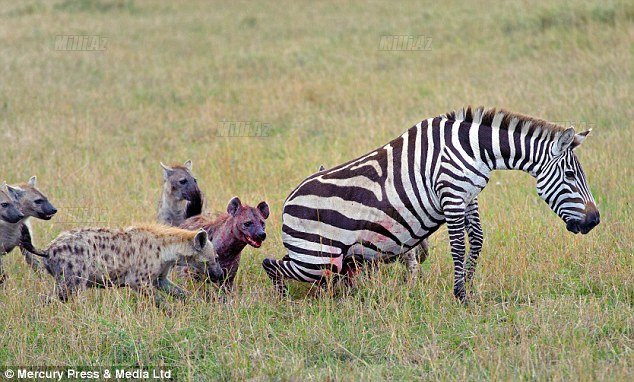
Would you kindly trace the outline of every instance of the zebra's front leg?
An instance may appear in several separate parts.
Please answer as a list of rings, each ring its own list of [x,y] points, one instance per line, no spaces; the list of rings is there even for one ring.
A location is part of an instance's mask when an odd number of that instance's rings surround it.
[[[446,221],[447,223],[454,268],[454,295],[461,303],[466,304],[467,300],[465,285],[465,273],[464,269],[465,251],[465,209],[463,204],[455,204],[455,202],[450,202],[443,206]]]
[[[479,214],[477,198],[468,205],[465,215],[465,226],[468,237],[470,247],[469,254],[466,261],[465,268],[465,280],[471,291],[473,288],[473,280],[478,258],[482,248],[483,240],[483,233]]]

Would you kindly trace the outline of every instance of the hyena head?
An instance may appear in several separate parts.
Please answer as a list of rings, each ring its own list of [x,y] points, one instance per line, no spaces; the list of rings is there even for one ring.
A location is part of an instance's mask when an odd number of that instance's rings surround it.
[[[574,128],[570,127],[557,136],[551,148],[551,158],[539,171],[537,175],[537,191],[540,196],[565,223],[569,232],[586,234],[600,223],[600,215],[593,197],[588,186],[584,172],[573,150],[577,148],[591,131],[575,134]]]
[[[16,190],[8,186],[5,181],[0,184],[0,220],[10,223],[17,223],[25,217],[23,213],[17,208],[17,197]]]
[[[191,160],[187,160],[183,166],[174,166],[170,167],[160,163],[163,169],[164,181],[164,185],[174,199],[178,201],[184,200],[193,201],[200,197],[200,190],[198,187],[196,178],[192,175],[192,164]]]
[[[208,277],[213,281],[217,281],[223,279],[223,272],[217,260],[217,255],[212,243],[209,240],[207,232],[201,228],[195,236],[192,244],[194,252],[193,260],[196,262],[205,264],[205,271]]]
[[[33,217],[44,220],[49,220],[56,214],[57,210],[49,201],[47,197],[36,187],[37,176],[31,177],[27,183],[11,187],[18,191],[21,195],[17,198],[18,202],[18,207],[23,214],[28,217]]]
[[[259,248],[266,237],[265,226],[265,221],[269,215],[269,205],[264,201],[260,202],[255,208],[247,205],[242,205],[239,197],[235,197],[228,202],[227,211],[230,216],[233,234],[237,239],[254,247]]]

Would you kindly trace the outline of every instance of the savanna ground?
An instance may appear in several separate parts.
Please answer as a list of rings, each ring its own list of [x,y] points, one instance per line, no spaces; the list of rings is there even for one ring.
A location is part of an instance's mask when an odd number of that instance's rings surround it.
[[[174,366],[179,380],[630,380],[634,374],[633,256],[634,132],[633,126],[634,6],[629,2],[509,2],[499,7],[495,2],[394,3],[286,2],[257,4],[251,2],[97,1],[3,1],[0,10],[0,69],[1,178],[15,183],[37,173],[40,185],[60,211],[51,222],[34,221],[36,244],[43,246],[65,228],[86,225],[120,225],[153,221],[161,183],[160,161],[178,163],[190,158],[211,210],[222,210],[233,195],[252,205],[268,200],[272,213],[267,226],[269,236],[261,250],[245,249],[236,295],[227,302],[201,300],[200,285],[190,285],[196,296],[186,303],[173,301],[171,314],[125,289],[89,291],[68,304],[40,302],[53,286],[51,277],[32,273],[16,250],[4,258],[9,278],[0,291],[0,365]],[[375,278],[362,277],[356,290],[335,289],[333,298],[315,295],[306,285],[291,284],[291,300],[277,300],[260,263],[265,256],[284,256],[280,232],[282,203],[289,192],[322,164],[328,167],[347,161],[391,140],[418,121],[467,104],[493,106],[595,129],[578,152],[601,212],[602,223],[586,236],[571,234],[535,193],[533,178],[521,172],[497,172],[479,199],[486,240],[476,277],[478,297],[466,308],[452,298],[452,265],[444,229],[431,238],[431,253],[418,280],[407,282],[403,265],[385,265]],[[411,51],[379,51],[381,35],[413,35],[431,39],[431,49]],[[57,35],[89,35],[107,39],[103,51],[56,51]],[[269,125],[268,137],[217,137],[222,121],[246,121]]]

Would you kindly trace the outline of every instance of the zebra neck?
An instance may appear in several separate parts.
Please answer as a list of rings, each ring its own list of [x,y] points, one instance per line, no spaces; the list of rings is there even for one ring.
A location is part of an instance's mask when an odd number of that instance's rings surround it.
[[[479,131],[478,135],[485,138],[480,140],[480,159],[487,165],[490,170],[520,170],[526,172],[535,177],[542,165],[542,158],[548,157],[543,153],[551,147],[550,143],[539,131],[533,134],[530,133],[527,128],[518,126],[516,129],[511,126],[507,129],[503,129],[487,126],[479,126],[484,131]]]

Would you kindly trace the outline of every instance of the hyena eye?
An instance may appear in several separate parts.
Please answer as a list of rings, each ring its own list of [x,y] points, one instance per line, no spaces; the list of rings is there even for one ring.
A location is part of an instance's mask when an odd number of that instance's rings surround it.
[[[570,170],[566,170],[565,173],[564,173],[567,180],[574,180],[575,175],[574,171]]]
[[[178,182],[182,185],[183,185],[187,183],[189,181],[186,179],[182,179]]]
[[[244,223],[244,226],[247,228],[251,227],[253,223],[250,221],[248,221]]]
[[[2,208],[7,208],[9,205],[10,204],[6,202],[2,202],[0,205]]]
[[[38,199],[33,202],[38,205],[44,203],[44,200],[40,199]]]

